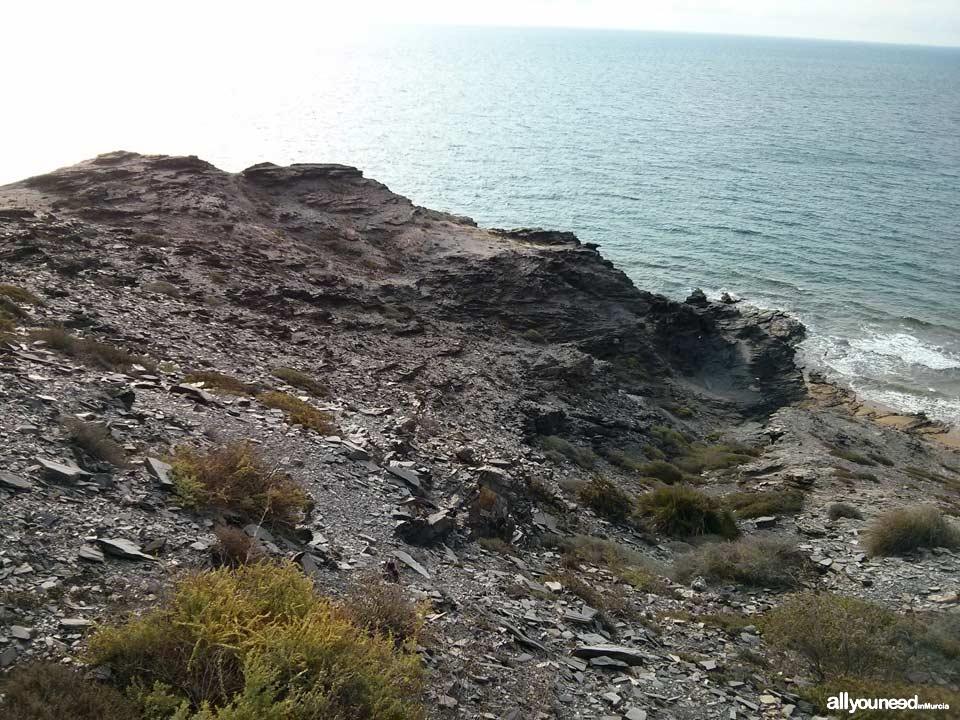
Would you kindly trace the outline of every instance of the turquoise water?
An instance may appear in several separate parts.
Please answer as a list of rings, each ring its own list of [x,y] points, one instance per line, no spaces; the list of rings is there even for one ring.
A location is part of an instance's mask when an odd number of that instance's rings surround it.
[[[211,73],[182,72],[159,104],[149,86],[101,100],[84,148],[193,153],[233,171],[258,161],[330,161],[356,165],[418,203],[471,216],[484,226],[536,225],[573,230],[585,241],[595,242],[642,287],[681,299],[695,286],[714,296],[726,290],[757,305],[787,309],[810,328],[803,358],[872,399],[960,423],[960,50],[771,39],[592,31],[483,29],[411,29],[384,31],[346,39],[318,35],[317,48],[292,47],[286,56],[243,49],[250,62],[238,68],[225,61]]]

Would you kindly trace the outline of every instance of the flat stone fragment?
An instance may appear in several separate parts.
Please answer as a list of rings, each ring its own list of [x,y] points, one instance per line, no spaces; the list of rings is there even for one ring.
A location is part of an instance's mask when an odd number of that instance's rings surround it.
[[[156,458],[148,457],[145,464],[148,471],[153,477],[157,479],[160,485],[164,487],[173,487],[172,471],[173,469],[171,465]]]
[[[10,627],[10,633],[11,637],[21,640],[30,640],[32,637],[32,629],[22,626],[14,625]]]
[[[92,621],[82,618],[62,618],[60,622],[61,627],[68,629],[76,629],[89,627],[93,625]]]
[[[60,481],[73,483],[91,478],[92,474],[83,470],[75,465],[62,463],[49,460],[42,458],[37,458],[36,460],[44,470],[45,475],[49,478]]]
[[[393,552],[393,556],[422,576],[427,579],[430,579],[430,575],[428,571],[410,555],[403,551],[398,550]]]
[[[5,471],[0,471],[0,484],[4,489],[8,489],[16,491],[29,491],[33,489],[34,485],[28,480]]]
[[[105,557],[103,552],[97,548],[87,544],[83,544],[78,552],[78,559],[85,560],[91,562],[99,562],[101,563],[105,561]]]
[[[646,657],[639,651],[629,647],[614,645],[594,645],[592,646],[584,646],[574,649],[572,654],[576,657],[589,659],[602,656],[606,656],[623,662],[632,666],[644,664]]]
[[[103,550],[106,554],[123,559],[156,561],[155,557],[148,555],[141,550],[139,545],[131,541],[121,538],[98,538],[96,542]]]

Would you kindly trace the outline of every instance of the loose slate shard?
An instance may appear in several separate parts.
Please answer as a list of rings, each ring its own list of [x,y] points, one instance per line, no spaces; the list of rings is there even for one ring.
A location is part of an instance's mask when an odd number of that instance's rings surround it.
[[[162,487],[168,488],[173,487],[172,471],[173,469],[171,465],[156,458],[148,457],[146,460],[146,467],[149,473],[156,479]]]
[[[574,649],[572,654],[576,657],[588,659],[605,656],[625,663],[632,666],[641,665],[647,660],[646,656],[638,650],[624,646],[610,645],[597,645],[595,646],[584,646]]]
[[[98,538],[97,543],[103,550],[106,554],[123,559],[156,561],[156,558],[141,551],[139,545],[131,541],[121,538]]]
[[[178,384],[170,388],[172,393],[184,395],[197,402],[203,405],[211,405],[216,404],[215,398],[210,394],[198,387],[187,384]]]
[[[5,471],[0,471],[0,488],[23,492],[32,490],[34,486],[30,481]]]
[[[403,551],[397,550],[392,553],[393,556],[422,576],[427,579],[430,579],[429,572],[409,554]]]
[[[46,476],[50,479],[64,482],[75,483],[81,480],[86,480],[91,478],[92,474],[83,470],[75,465],[57,462],[41,458],[36,458],[36,460],[42,467]]]
[[[422,494],[423,490],[419,475],[415,471],[396,465],[390,464],[385,469],[391,474],[400,479],[405,483],[417,494]]]

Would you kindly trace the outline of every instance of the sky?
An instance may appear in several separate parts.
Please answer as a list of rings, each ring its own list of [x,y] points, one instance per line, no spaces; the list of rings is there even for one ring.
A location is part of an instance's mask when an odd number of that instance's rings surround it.
[[[371,23],[605,28],[823,38],[865,41],[960,46],[960,0],[479,0],[357,0],[345,3],[328,0],[84,0],[31,0],[4,4],[0,61],[3,70],[2,111],[0,115],[0,185],[122,147],[148,152],[205,151],[201,142],[204,123],[240,124],[241,118],[223,117],[235,107],[269,102],[271,90],[296,74],[290,69],[317,68],[317,72],[340,73],[335,63],[317,63],[317,53],[342,49],[340,62],[350,62],[350,49],[370,31]]]

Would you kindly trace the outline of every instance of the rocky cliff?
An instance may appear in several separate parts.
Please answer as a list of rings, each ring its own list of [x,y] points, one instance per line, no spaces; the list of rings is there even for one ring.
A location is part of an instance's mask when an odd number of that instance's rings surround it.
[[[467,218],[421,208],[345,165],[258,165],[232,175],[198,159],[117,153],[0,188],[0,258],[6,327],[0,347],[3,527],[0,543],[6,635],[0,662],[9,667],[37,657],[68,658],[84,646],[86,624],[155,603],[173,572],[210,564],[214,525],[237,520],[228,514],[186,509],[172,490],[166,458],[179,446],[208,447],[248,438],[307,491],[314,508],[299,526],[270,533],[255,524],[246,528],[270,554],[295,558],[321,587],[336,595],[363,571],[383,572],[435,606],[427,621],[434,641],[421,651],[430,676],[425,700],[436,717],[552,717],[703,718],[813,715],[801,671],[784,674],[752,620],[804,587],[870,598],[901,611],[929,611],[955,601],[960,558],[948,550],[925,551],[912,562],[867,558],[855,540],[865,521],[922,496],[955,513],[960,461],[918,436],[880,427],[819,391],[811,395],[792,357],[804,328],[783,314],[712,302],[696,293],[682,304],[638,289],[592,246],[563,231],[482,229]],[[736,513],[745,536],[786,543],[801,556],[791,582],[685,574],[679,564],[702,551],[703,536],[668,532],[643,510],[643,496],[678,481]],[[264,392],[287,392],[333,419],[322,433],[261,400]],[[103,430],[125,459],[105,458],[77,427]],[[865,519],[828,518],[827,508],[838,500],[856,504]],[[725,613],[743,619],[736,631],[699,619]],[[957,672],[945,670],[920,679],[938,687],[957,682]],[[736,505],[791,498],[757,515]],[[609,510],[610,487],[617,502],[640,510]]]

